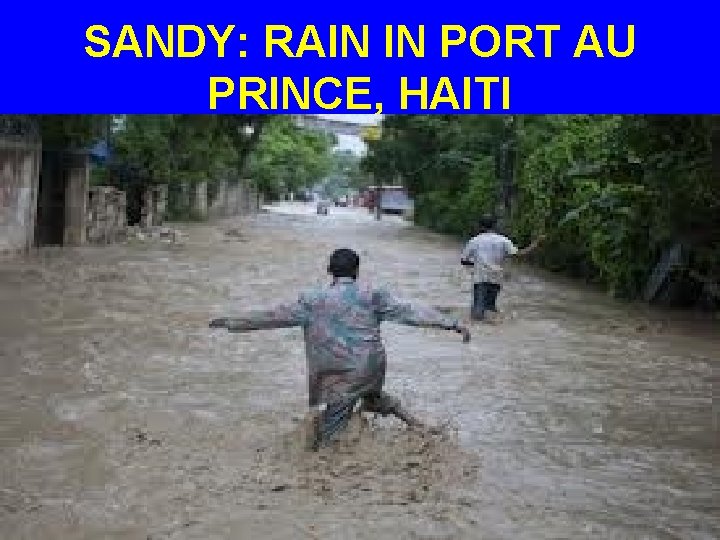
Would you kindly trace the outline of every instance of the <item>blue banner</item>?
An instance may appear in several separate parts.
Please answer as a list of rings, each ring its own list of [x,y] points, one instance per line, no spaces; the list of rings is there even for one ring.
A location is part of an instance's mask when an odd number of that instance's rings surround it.
[[[719,50],[715,27],[720,17],[717,1],[666,4],[607,1],[600,3],[541,2],[487,3],[384,2],[368,1],[355,3],[303,2],[252,3],[221,0],[210,3],[145,2],[99,3],[81,0],[70,4],[38,4],[36,10],[17,2],[5,3],[0,38],[0,52],[3,80],[0,90],[0,113],[10,113],[480,113],[720,113],[720,92],[714,82]]]

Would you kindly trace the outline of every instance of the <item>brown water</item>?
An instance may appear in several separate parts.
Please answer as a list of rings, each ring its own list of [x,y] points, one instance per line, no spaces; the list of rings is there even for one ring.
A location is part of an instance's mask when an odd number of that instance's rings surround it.
[[[364,277],[390,284],[407,296],[465,315],[468,298],[467,285],[456,268],[459,245],[388,218],[377,224],[366,213],[339,209],[325,218],[298,204],[242,221],[188,227],[184,243],[136,242],[127,245],[40,253],[31,261],[0,263],[0,539],[293,539],[297,538],[486,539],[670,538],[699,539],[720,537],[717,479],[717,404],[712,403],[720,341],[713,323],[689,322],[619,304],[576,286],[516,268],[501,297],[502,324],[475,326],[473,343],[465,345],[453,334],[387,325],[385,333],[389,354],[388,385],[417,415],[455,427],[440,438],[408,432],[392,421],[356,422],[339,448],[309,456],[298,447],[306,401],[303,343],[298,329],[235,336],[206,329],[208,318],[292,298],[297,290],[322,281],[329,250],[348,245],[362,252]],[[224,234],[230,227],[240,227],[241,235]]]

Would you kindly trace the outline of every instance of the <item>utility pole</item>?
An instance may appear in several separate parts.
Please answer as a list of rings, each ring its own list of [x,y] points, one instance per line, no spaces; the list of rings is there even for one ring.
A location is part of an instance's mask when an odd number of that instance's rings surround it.
[[[498,208],[501,221],[501,228],[506,228],[509,224],[512,215],[513,197],[515,188],[514,183],[518,161],[518,132],[521,127],[522,117],[519,115],[510,115],[505,118],[504,130],[504,134],[499,157],[500,159],[498,169],[500,193]]]
[[[374,198],[374,202],[375,220],[381,220],[382,214],[381,206],[382,198],[382,186],[378,185],[375,190]],[[374,175],[370,172],[371,186],[374,179]]]
[[[382,217],[382,209],[381,207],[383,190],[381,186],[378,186],[376,193],[375,215],[375,219],[379,221]]]
[[[510,163],[511,167],[509,183],[508,204],[507,206],[509,215],[512,215],[513,205],[514,207],[516,189],[520,166],[521,152],[521,147],[524,128],[524,115],[513,115],[512,131],[511,136],[511,159]]]
[[[114,115],[108,115],[106,125],[106,142],[105,140],[106,146],[105,148],[106,152],[105,162],[106,184],[111,186],[111,144],[112,128],[114,120]]]

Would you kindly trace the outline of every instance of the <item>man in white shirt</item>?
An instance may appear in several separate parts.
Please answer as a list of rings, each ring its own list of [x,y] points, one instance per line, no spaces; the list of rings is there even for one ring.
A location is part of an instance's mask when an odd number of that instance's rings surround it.
[[[497,314],[496,300],[503,283],[505,271],[503,265],[506,258],[512,256],[524,256],[536,249],[545,237],[541,236],[524,249],[518,249],[510,239],[494,231],[495,225],[495,218],[485,217],[480,220],[480,233],[468,242],[461,255],[461,265],[473,267],[473,292],[471,312],[471,319],[480,321],[485,319],[486,310]]]

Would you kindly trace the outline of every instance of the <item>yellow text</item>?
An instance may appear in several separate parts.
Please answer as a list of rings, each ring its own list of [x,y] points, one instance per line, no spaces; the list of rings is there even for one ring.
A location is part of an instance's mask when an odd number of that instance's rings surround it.
[[[507,25],[502,31],[491,25],[482,25],[474,27],[469,33],[462,25],[442,25],[441,32],[441,43],[442,57],[448,57],[450,48],[466,44],[475,56],[485,58],[494,56],[499,53],[504,57],[512,58],[517,49],[527,57],[534,58],[535,54],[530,44],[537,34],[533,34],[533,29],[525,25]],[[542,34],[541,38],[542,44],[535,47],[542,47],[544,57],[548,58],[552,56],[552,32],[560,30],[560,25],[551,25],[539,24],[534,27],[534,32]],[[536,38],[533,44],[539,43]]]
[[[420,58],[425,56],[425,28],[423,24],[419,26],[417,32],[417,42],[406,25],[399,25],[397,28],[397,57],[402,58],[405,54],[405,44],[410,48],[414,56]],[[394,56],[395,43],[394,34],[394,27],[391,25],[386,25],[385,30],[385,37],[386,57],[390,58]]]
[[[343,80],[333,77],[323,77],[313,81],[310,77],[303,77],[299,80],[289,77],[241,77],[236,80],[228,77],[212,76],[209,82],[209,108],[216,111],[219,100],[234,97],[239,100],[239,109],[244,110],[253,104],[262,110],[288,110],[296,106],[302,110],[309,110],[315,106],[327,110],[337,109],[344,105],[345,109],[371,111],[374,105],[362,100],[362,96],[369,96],[371,77],[348,77]],[[382,113],[382,105],[375,102],[374,107],[377,113]]]
[[[358,57],[365,58],[369,57],[369,32],[368,25],[362,25],[360,38],[350,25],[330,25],[326,38],[322,38],[315,25],[306,25],[298,41],[293,42],[293,30],[287,25],[266,25],[265,30],[265,37],[266,57],[273,57],[278,49],[282,55],[291,58],[302,58],[305,53],[313,53],[321,58],[349,58],[351,47]]]
[[[131,54],[138,58],[152,58],[156,52],[166,58],[188,58],[200,56],[204,51],[208,41],[214,42],[216,46],[215,51],[217,57],[224,57],[226,44],[236,25],[228,25],[223,29],[219,29],[214,25],[207,25],[205,29],[195,25],[167,25],[162,31],[156,25],[148,25],[142,30],[137,30],[131,25],[123,25],[117,37],[111,40],[106,38],[110,36],[110,31],[104,25],[91,25],[86,30],[86,39],[91,45],[86,45],[85,50],[88,55],[95,58],[105,57],[112,52],[112,57],[116,58],[125,53]],[[137,35],[141,36],[142,42]]]
[[[573,56],[576,58],[580,57],[586,51],[595,53],[596,57],[601,58],[605,57],[595,29],[592,25],[585,25],[579,39]],[[615,25],[609,25],[607,29],[607,45],[610,55],[617,58],[624,58],[630,56],[634,51],[635,42],[634,25],[628,25],[627,30],[627,46],[624,51],[620,51],[616,48],[615,33]]]
[[[460,81],[452,82],[449,77],[440,77],[431,91],[428,82],[428,77],[420,77],[419,83],[411,87],[407,77],[401,77],[401,110],[407,110],[409,106],[409,101],[411,97],[419,100],[419,110],[437,110],[442,104],[454,110],[469,110],[473,108],[474,98],[479,94],[482,101],[482,109],[491,110],[493,103],[497,102],[497,90],[494,94],[496,98],[493,102],[493,85],[497,83],[503,110],[508,110],[510,106],[510,77],[484,76],[465,77]]]

